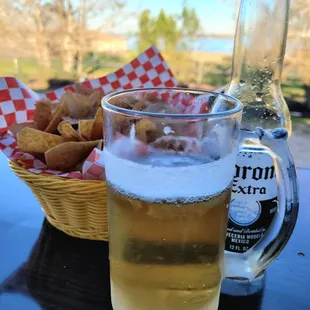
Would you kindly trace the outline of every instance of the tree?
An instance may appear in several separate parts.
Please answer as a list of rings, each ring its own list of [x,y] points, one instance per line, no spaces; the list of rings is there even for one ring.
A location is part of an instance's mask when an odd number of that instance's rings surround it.
[[[293,36],[297,45],[294,57],[295,62],[295,66],[298,75],[304,85],[306,95],[307,109],[310,109],[310,48],[310,0],[293,0],[290,15],[290,21],[289,36]]]
[[[138,45],[140,52],[153,44],[157,45],[175,73],[182,79],[191,79],[191,68],[193,64],[190,57],[188,57],[188,53],[190,50],[193,42],[201,30],[200,21],[196,12],[195,9],[188,8],[185,2],[183,8],[179,14],[175,15],[168,14],[162,9],[157,16],[152,16],[149,10],[145,10],[140,14],[139,23],[139,29],[138,36],[139,40]]]
[[[179,41],[180,35],[179,30],[177,27],[177,23],[173,16],[169,15],[166,14],[163,9],[161,9],[159,14],[155,23],[155,33],[157,41],[157,43],[161,45],[161,49],[164,50],[172,50],[176,49]]]
[[[6,22],[5,13],[5,4],[4,0],[0,0],[0,33],[2,39],[8,35],[8,27]]]
[[[44,9],[45,5],[41,4],[41,0],[35,0],[33,1],[26,1],[28,5],[32,5],[32,11],[35,29],[35,37],[37,45],[37,48],[38,58],[43,66],[47,68],[51,67],[51,62],[50,53],[48,45],[48,35],[46,29],[46,24],[48,23],[48,19],[46,15],[44,13]]]
[[[171,15],[167,15],[162,8],[158,16],[152,17],[149,10],[144,10],[141,14],[139,20],[139,30],[138,34],[139,40],[139,51],[143,50],[153,44],[158,45],[163,52],[165,50],[169,51],[174,50],[177,46],[179,39],[179,32],[175,18]]]
[[[182,12],[175,16],[167,14],[162,8],[157,16],[152,17],[149,10],[145,10],[140,14],[139,23],[139,30],[138,34],[139,40],[139,51],[143,50],[152,44],[158,45],[160,49],[170,51],[178,49],[181,45],[183,50],[188,50],[192,42],[197,36],[201,30],[200,20],[195,9],[187,7],[185,3]]]
[[[150,11],[148,10],[143,10],[141,14],[139,20],[139,31],[138,35],[139,39],[138,46],[139,50],[142,51],[149,47],[150,45],[155,44],[156,44],[156,34],[155,32],[156,24],[154,20],[150,15]]]
[[[200,24],[200,20],[197,14],[195,9],[184,6],[182,13],[182,24],[181,28],[183,37],[187,37],[192,38],[196,36],[200,30],[201,26]]]
[[[82,75],[82,63],[85,52],[85,47],[90,45],[90,41],[95,38],[88,35],[88,31],[89,21],[100,15],[105,22],[100,28],[111,29],[110,25],[112,25],[111,19],[115,16],[120,16],[122,10],[125,6],[125,2],[118,0],[82,0],[78,1],[70,0],[53,0],[53,7],[54,17],[58,24],[57,32],[58,36],[59,51],[62,61],[64,71],[70,72],[75,71],[78,75]]]
[[[181,28],[180,30],[182,39],[182,48],[186,50],[190,49],[190,48],[193,44],[194,41],[201,30],[200,20],[197,14],[195,9],[188,8],[188,7],[184,5],[180,18],[181,20]]]
[[[124,0],[17,0],[1,0],[4,14],[0,14],[0,22],[10,26],[10,32],[14,35],[14,39],[19,46],[24,45],[33,39],[34,43],[31,48],[36,51],[38,61],[45,67],[51,67],[51,54],[57,54],[61,56],[63,70],[69,72],[74,72],[81,76],[82,70],[82,62],[85,51],[85,47],[90,45],[92,39],[89,35],[89,22],[95,17],[100,15],[104,21],[104,26],[100,25],[100,29],[107,29],[111,30],[112,23],[111,18],[115,20],[114,16],[120,16],[125,5]]]
[[[26,39],[34,41],[35,51],[40,64],[46,67],[51,67],[49,47],[48,46],[48,36],[46,30],[49,22],[48,11],[48,3],[44,3],[40,0],[2,0],[2,10],[6,13],[2,15],[4,24],[6,24],[10,39],[15,41],[17,47],[24,44],[24,49],[27,49],[27,44],[25,44]]]

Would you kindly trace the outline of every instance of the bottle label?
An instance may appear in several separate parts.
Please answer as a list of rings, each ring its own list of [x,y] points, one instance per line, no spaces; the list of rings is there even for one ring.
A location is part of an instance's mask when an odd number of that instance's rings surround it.
[[[229,212],[229,216],[226,243],[226,250],[232,252],[245,252],[256,244],[264,235],[271,223],[278,206],[276,174],[272,158],[268,153],[264,152],[257,153],[251,152],[239,152],[237,158],[235,174],[233,185],[231,202]]]

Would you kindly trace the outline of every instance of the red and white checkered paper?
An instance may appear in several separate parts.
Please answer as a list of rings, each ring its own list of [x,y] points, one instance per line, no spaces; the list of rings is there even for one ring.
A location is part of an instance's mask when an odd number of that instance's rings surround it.
[[[9,159],[15,161],[22,160],[24,166],[33,173],[55,175],[68,178],[89,179],[104,179],[104,167],[101,158],[102,152],[95,148],[86,160],[82,169],[82,173],[78,171],[67,173],[61,171],[49,170],[44,163],[30,155],[22,152],[18,149],[16,141],[13,136],[8,133],[8,126],[18,123],[30,122],[34,119],[35,111],[35,103],[40,99],[40,95],[30,89],[21,82],[13,77],[4,77],[0,79],[0,148]],[[176,87],[178,84],[171,71],[156,47],[152,46],[129,63],[115,72],[101,78],[85,81],[83,85],[90,88],[98,90],[103,93],[103,95],[115,90],[149,87]],[[43,94],[43,95],[54,103],[58,103],[63,94],[67,91],[75,92],[74,86],[72,85]]]
[[[103,151],[99,150],[95,148],[88,157],[84,163],[82,169],[83,179],[90,180],[104,180],[105,178],[105,171],[103,159]]]

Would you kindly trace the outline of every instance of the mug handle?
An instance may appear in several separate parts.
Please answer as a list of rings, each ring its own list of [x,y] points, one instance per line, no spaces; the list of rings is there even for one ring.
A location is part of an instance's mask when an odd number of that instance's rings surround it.
[[[277,180],[279,201],[277,211],[271,224],[263,238],[247,251],[243,253],[236,253],[225,251],[224,277],[229,278],[243,278],[252,280],[272,262],[281,252],[290,238],[295,226],[298,214],[299,203],[297,177],[293,159],[287,142],[288,132],[284,129],[276,129],[272,131],[268,131],[257,127],[255,131],[250,131],[242,130],[241,134],[240,151],[245,151],[258,152],[267,151],[272,157],[274,161]],[[246,142],[256,143],[260,148],[254,149]]]

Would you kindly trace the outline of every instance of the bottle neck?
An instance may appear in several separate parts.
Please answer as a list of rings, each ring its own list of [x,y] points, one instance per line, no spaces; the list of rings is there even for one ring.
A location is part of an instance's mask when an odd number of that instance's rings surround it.
[[[289,0],[241,0],[235,38],[231,82],[227,93],[236,97],[241,100],[244,105],[245,111],[251,108],[257,110],[261,109],[263,114],[256,118],[262,123],[261,119],[267,114],[266,109],[270,110],[273,118],[278,118],[270,127],[286,127],[290,132],[290,115],[285,101],[282,95],[280,83],[281,79],[281,74],[285,53],[288,26],[289,6]],[[253,120],[254,113],[249,113],[249,119],[247,120],[244,112],[244,122],[249,121],[252,119],[252,127],[258,125]],[[278,115],[282,113],[286,115]]]
[[[288,24],[289,0],[270,0],[266,1],[258,0],[242,0],[240,6],[238,21],[235,38],[232,76],[232,80],[237,80],[242,83],[253,84],[259,89],[263,84],[280,83],[281,75],[285,53]]]

